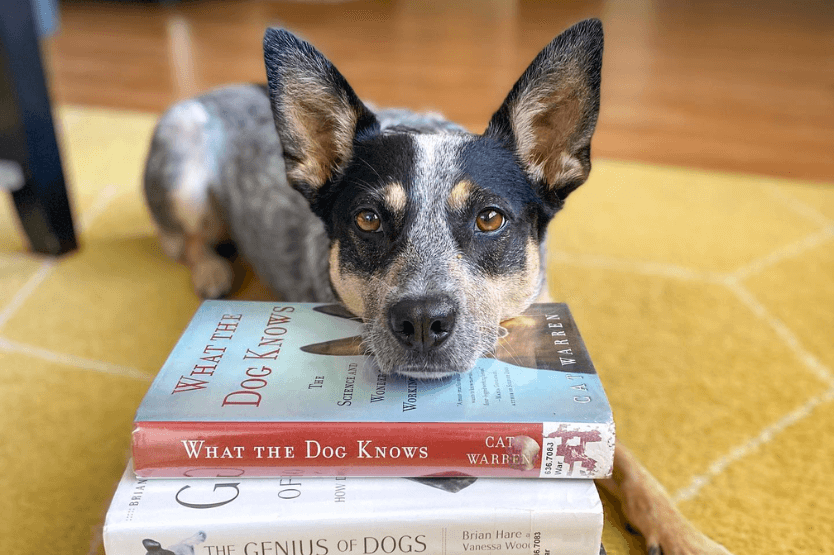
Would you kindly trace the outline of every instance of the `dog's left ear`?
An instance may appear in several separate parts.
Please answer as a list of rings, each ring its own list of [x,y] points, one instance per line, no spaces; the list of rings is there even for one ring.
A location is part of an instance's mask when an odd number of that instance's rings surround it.
[[[376,118],[360,100],[345,79],[328,59],[308,43],[281,29],[269,28],[265,33],[263,45],[271,104],[277,130],[282,144],[287,176],[291,185],[305,196],[311,203],[315,202],[322,187],[345,167],[352,156],[354,140],[357,134],[379,128]]]
[[[484,135],[502,141],[515,151],[526,174],[536,184],[543,199],[555,208],[559,208],[566,196],[586,180],[590,171],[590,144],[599,112],[601,67],[603,44],[602,23],[596,19],[589,19],[576,24],[558,36],[541,51],[514,86],[501,107],[493,116]]]

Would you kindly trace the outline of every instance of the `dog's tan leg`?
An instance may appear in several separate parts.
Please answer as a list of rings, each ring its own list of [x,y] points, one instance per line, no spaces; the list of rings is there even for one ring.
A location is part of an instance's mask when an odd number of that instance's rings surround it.
[[[664,488],[640,463],[634,455],[619,441],[615,453],[613,477],[605,480],[597,480],[597,484],[619,500],[625,517],[645,538],[649,555],[731,555],[727,549],[708,538],[694,527],[675,507]]]
[[[183,261],[185,248],[185,235],[180,232],[174,232],[158,227],[157,232],[159,242],[164,254],[175,261]]]
[[[227,294],[231,291],[234,279],[234,274],[230,263],[214,251],[213,245],[198,235],[189,235],[185,237],[184,262],[190,268],[192,285],[196,293],[204,298],[218,298]]]
[[[223,219],[210,196],[204,203],[180,203],[175,193],[172,198],[174,211],[182,231],[174,231],[159,229],[159,238],[163,251],[169,256],[184,263],[190,269],[192,286],[197,294],[204,298],[219,298],[229,293],[233,287],[234,274],[231,264],[215,252],[214,247],[228,237]]]

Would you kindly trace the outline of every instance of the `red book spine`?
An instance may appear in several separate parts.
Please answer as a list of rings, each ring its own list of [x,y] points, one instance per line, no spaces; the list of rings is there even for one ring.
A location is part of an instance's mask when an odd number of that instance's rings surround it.
[[[136,422],[133,434],[133,455],[136,474],[144,478],[201,477],[353,476],[429,477],[434,476],[518,477],[540,478],[543,425],[539,423],[423,423],[307,422],[287,423],[251,422]]]

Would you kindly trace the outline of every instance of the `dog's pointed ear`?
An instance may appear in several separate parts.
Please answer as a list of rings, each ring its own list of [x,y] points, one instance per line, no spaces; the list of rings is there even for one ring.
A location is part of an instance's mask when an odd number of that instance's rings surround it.
[[[287,176],[291,185],[302,193],[311,203],[315,201],[322,187],[342,170],[351,158],[354,140],[357,134],[378,129],[378,124],[374,115],[359,99],[351,87],[330,61],[308,43],[281,29],[268,28],[264,37],[264,53],[270,99],[276,127],[282,144]]]
[[[558,209],[567,195],[581,185],[588,177],[590,170],[590,143],[599,112],[600,82],[603,42],[602,23],[596,19],[589,19],[576,24],[558,36],[540,52],[514,86],[501,107],[493,116],[484,134],[503,142],[515,151],[526,174],[536,184],[543,199]]]

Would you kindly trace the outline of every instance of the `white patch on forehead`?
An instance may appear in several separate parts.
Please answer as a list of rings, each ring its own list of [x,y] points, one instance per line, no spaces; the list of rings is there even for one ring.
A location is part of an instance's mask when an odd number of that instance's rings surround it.
[[[426,202],[436,199],[441,195],[445,199],[455,182],[459,171],[458,158],[460,147],[466,140],[466,136],[461,134],[414,134],[415,155],[413,193],[418,199],[421,206],[429,206]]]
[[[412,210],[406,244],[399,257],[403,270],[394,286],[398,288],[401,295],[416,297],[429,293],[454,289],[461,285],[449,282],[447,269],[450,264],[458,263],[459,246],[452,233],[449,220],[448,198],[451,190],[460,178],[458,159],[461,146],[467,139],[467,134],[414,134],[413,138],[414,154],[413,178],[409,190]]]

